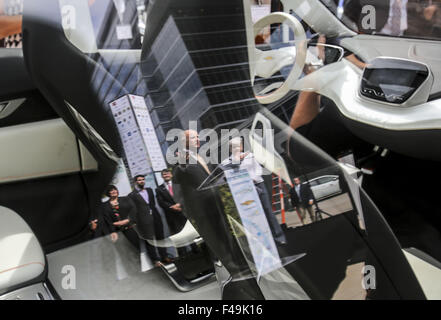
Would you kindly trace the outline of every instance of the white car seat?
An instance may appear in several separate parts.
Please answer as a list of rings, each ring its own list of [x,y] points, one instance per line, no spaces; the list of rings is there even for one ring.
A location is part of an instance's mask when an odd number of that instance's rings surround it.
[[[38,240],[26,222],[16,213],[10,209],[0,206],[0,295],[19,288],[39,282],[42,282],[46,272],[46,265],[45,256]]]

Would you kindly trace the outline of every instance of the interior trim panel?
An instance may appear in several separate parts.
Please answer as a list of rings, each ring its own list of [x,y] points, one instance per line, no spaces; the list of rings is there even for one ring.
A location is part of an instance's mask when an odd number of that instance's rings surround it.
[[[18,99],[12,100],[10,101],[0,102],[0,119],[1,119],[5,118],[11,114],[21,106],[26,100],[26,98],[20,98]]]
[[[48,120],[9,127],[0,128],[0,145],[2,145],[3,151],[0,161],[0,166],[3,169],[0,174],[0,184],[32,179],[72,173],[77,172],[95,170],[97,169],[97,163],[84,147],[79,148],[77,140],[72,132],[61,119]]]

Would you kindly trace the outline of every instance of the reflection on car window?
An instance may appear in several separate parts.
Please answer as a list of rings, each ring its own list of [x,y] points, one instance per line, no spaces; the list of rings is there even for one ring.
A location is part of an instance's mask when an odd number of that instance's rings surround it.
[[[337,17],[351,29],[361,34],[371,34],[384,35],[398,37],[407,37],[429,39],[441,40],[441,2],[438,0],[389,0],[369,1],[357,0],[353,1],[331,0],[321,0]]]
[[[290,93],[282,100],[265,107],[257,102],[255,89],[250,78],[246,20],[243,3],[237,0],[205,1],[204,10],[188,2],[174,0],[163,10],[161,1],[150,2],[150,19],[159,13],[164,15],[159,25],[143,39],[143,24],[140,18],[145,12],[139,1],[84,1],[81,8],[74,0],[60,0],[65,34],[86,56],[91,78],[88,87],[96,99],[95,107],[114,122],[123,150],[114,178],[90,222],[91,238],[106,249],[97,255],[104,259],[109,251],[118,281],[124,278],[120,254],[129,250],[140,257],[142,272],[158,267],[170,277],[177,290],[187,291],[203,281],[213,280],[215,270],[227,298],[242,294],[239,298],[298,299],[372,299],[384,296],[397,297],[397,293],[384,268],[368,243],[377,226],[366,222],[375,221],[378,212],[360,188],[355,173],[348,174],[347,169],[292,129],[288,124],[301,96]],[[297,62],[291,56],[296,52],[296,39],[283,25],[263,26],[261,34],[251,39],[252,50],[260,48],[261,66],[270,65],[274,70],[257,69],[265,79],[284,81]],[[313,34],[312,29],[301,24],[293,13],[278,14],[304,33],[301,43],[319,42],[309,47],[300,46],[307,65],[300,64],[297,72],[305,78],[315,70],[342,59],[342,50],[336,46],[326,47],[327,38]],[[251,24],[274,11],[282,10],[280,1],[247,1],[254,15]],[[374,267],[380,280],[378,290],[373,292],[364,280],[365,267]],[[271,65],[275,58],[264,55],[264,47],[287,59],[287,64]],[[73,11],[83,23],[79,25],[70,20]],[[306,103],[319,107],[321,99]],[[89,255],[101,248],[94,246]],[[261,94],[271,95],[273,88]]]
[[[83,51],[90,52],[91,45],[85,46],[80,44],[87,40],[92,43],[98,50],[103,49],[141,49],[143,33],[145,32],[145,18],[146,10],[145,1],[101,0],[78,1],[72,0],[59,0],[62,17],[62,24],[68,39]]]

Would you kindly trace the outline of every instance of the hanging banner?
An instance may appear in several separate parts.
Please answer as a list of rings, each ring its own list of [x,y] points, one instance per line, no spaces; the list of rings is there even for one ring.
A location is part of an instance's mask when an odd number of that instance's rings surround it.
[[[126,95],[110,103],[111,110],[115,120],[122,142],[131,177],[133,177],[139,174],[147,175],[152,172],[146,148],[132,108],[129,97]]]
[[[152,120],[145,101],[143,96],[129,95],[129,96],[139,128],[145,144],[147,146],[147,150],[153,170],[157,172],[167,167],[156,133]]]
[[[141,174],[146,175],[146,185],[148,178],[150,183],[156,187],[156,181],[159,185],[163,182],[160,172],[163,169],[168,168],[160,146],[150,114],[143,96],[132,95],[128,94],[110,103],[111,110],[121,137],[131,177]]]

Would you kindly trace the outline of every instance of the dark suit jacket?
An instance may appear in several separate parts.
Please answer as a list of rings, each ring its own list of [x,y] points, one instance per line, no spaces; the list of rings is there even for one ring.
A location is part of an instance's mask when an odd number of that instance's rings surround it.
[[[177,165],[173,172],[173,183],[180,184],[182,196],[184,200],[186,216],[195,226],[199,233],[205,241],[207,245],[213,252],[216,258],[220,259],[232,276],[241,270],[247,269],[248,266],[234,237],[225,216],[222,201],[216,188],[200,191],[196,190],[209,175],[199,163],[197,164]]]
[[[180,186],[181,196],[184,203],[187,218],[194,218],[195,214],[206,211],[207,209],[214,206],[217,198],[215,194],[212,190],[208,190],[198,191],[197,189],[209,175],[200,164],[189,164],[187,165],[180,165],[175,167],[173,173],[173,183]],[[199,224],[199,221],[191,221],[197,224]]]
[[[310,205],[309,204],[309,200],[314,200],[312,191],[311,191],[310,187],[306,184],[301,184],[300,189],[300,200],[299,198],[296,191],[295,192],[295,187],[291,188],[290,192],[291,202],[294,207],[301,205],[306,206]]]
[[[182,211],[175,211],[169,207],[177,203],[171,195],[168,190],[165,184],[160,185],[156,190],[156,197],[159,205],[164,211],[165,215],[169,228],[171,234],[176,234],[182,230],[187,220],[185,216],[183,215]],[[172,184],[173,193],[175,193],[178,186],[180,186],[176,184]]]
[[[149,198],[149,204],[147,204],[143,197],[139,194],[137,190],[132,191],[128,196],[130,197],[135,205],[136,209],[136,213],[131,220],[136,224],[136,228],[140,236],[145,239],[163,239],[163,227],[160,215],[155,206],[156,204],[155,197],[152,188],[146,188]]]
[[[91,234],[93,238],[96,238],[107,235],[113,232],[115,232],[115,227],[113,226],[113,222],[111,216],[107,214],[105,210],[103,210],[105,203],[102,203],[99,207],[95,214],[93,216],[91,220],[93,220],[97,219],[97,226],[96,228]]]

